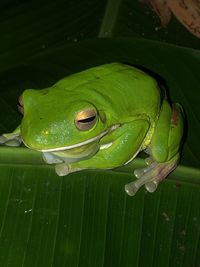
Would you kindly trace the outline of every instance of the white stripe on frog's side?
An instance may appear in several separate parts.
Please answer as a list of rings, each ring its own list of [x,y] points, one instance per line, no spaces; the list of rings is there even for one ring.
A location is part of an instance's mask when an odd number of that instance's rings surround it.
[[[133,160],[141,150],[142,145],[141,147],[140,145],[140,147],[132,157],[126,162],[123,164],[125,165],[129,164],[132,160],[133,162]]]
[[[75,148],[80,147],[84,145],[88,144],[100,139],[108,133],[111,132],[120,127],[120,124],[116,124],[107,129],[107,130],[92,138],[87,140],[73,145],[61,147],[50,149],[44,149],[38,150],[36,151],[47,152],[56,152],[60,151],[69,150]],[[102,145],[100,149],[104,149],[107,148],[113,144],[111,143],[103,145]],[[22,142],[28,147],[24,141]]]
[[[109,142],[111,143],[103,144],[100,146],[100,150],[103,150],[108,148],[112,146],[113,142]]]

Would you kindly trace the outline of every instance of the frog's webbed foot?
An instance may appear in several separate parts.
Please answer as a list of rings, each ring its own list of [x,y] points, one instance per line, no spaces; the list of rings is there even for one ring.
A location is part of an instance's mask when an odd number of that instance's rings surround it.
[[[19,134],[7,133],[9,134],[4,134],[0,136],[0,145],[13,146],[20,146],[20,145],[22,142],[21,136],[17,135]]]
[[[127,194],[131,196],[135,195],[138,190],[141,186],[145,185],[146,190],[149,192],[154,192],[156,189],[159,183],[175,169],[178,163],[179,159],[179,155],[177,155],[174,157],[169,161],[161,163],[154,161],[152,157],[147,158],[145,161],[146,162],[148,166],[144,168],[135,170],[134,173],[137,179],[137,180],[125,185],[125,190]]]
[[[55,166],[55,170],[58,176],[65,176],[69,174],[75,172],[83,170],[80,168],[71,168],[71,167],[69,164],[65,163],[59,163],[61,164],[56,164]]]
[[[43,156],[44,161],[49,164],[55,164],[55,170],[58,176],[65,176],[73,172],[77,172],[78,171],[83,170],[83,168],[80,168],[76,166],[76,163],[74,159],[70,159],[62,157],[52,153],[47,152],[43,152],[42,156]]]
[[[69,174],[70,172],[70,170],[67,164],[66,163],[62,163],[60,164],[56,164],[55,166],[55,170],[58,176],[65,176]]]
[[[55,166],[55,170],[58,176],[64,176],[70,173],[69,170],[69,168],[67,164],[63,162],[65,161],[64,160],[55,155],[51,153],[45,152],[44,151],[42,155],[44,160],[44,161],[49,164],[56,164]]]
[[[63,159],[51,153],[45,152],[43,152],[42,155],[45,162],[49,164],[56,164],[63,163],[64,161]]]

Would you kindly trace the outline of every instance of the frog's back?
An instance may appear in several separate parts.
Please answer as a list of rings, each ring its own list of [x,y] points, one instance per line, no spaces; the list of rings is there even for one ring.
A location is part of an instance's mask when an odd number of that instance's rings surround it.
[[[112,109],[113,114],[121,118],[131,116],[138,116],[138,114],[144,113],[148,115],[153,119],[156,117],[160,108],[160,92],[156,80],[142,71],[129,65],[118,63],[111,63],[92,68],[72,75],[66,78],[65,89],[74,95],[74,94],[82,100],[85,99],[95,104],[102,109]]]

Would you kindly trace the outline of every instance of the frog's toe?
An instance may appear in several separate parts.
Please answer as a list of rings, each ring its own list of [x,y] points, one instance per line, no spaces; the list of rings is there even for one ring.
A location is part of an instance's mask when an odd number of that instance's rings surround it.
[[[149,167],[145,167],[140,169],[136,169],[134,172],[135,177],[139,179],[142,178],[147,172],[147,174],[154,169],[155,169],[157,163],[150,158],[146,158],[148,159],[146,160],[145,161],[148,166]]]
[[[154,162],[153,157],[149,156],[151,157],[147,157],[145,160],[145,163],[149,166],[150,165]]]
[[[5,144],[7,140],[7,138],[6,137],[2,135],[1,137],[0,135],[0,144]]]
[[[65,176],[69,174],[70,172],[70,170],[67,164],[63,163],[59,164],[58,163],[55,167],[55,170],[58,176]]]
[[[134,173],[137,178],[137,180],[130,183],[125,186],[125,191],[126,191],[128,195],[133,196],[138,190],[141,186],[145,185],[146,190],[149,192],[154,192],[156,189],[159,183],[171,172],[175,169],[178,163],[179,158],[180,157],[176,156],[175,157],[170,160],[170,161],[162,163],[159,163],[154,161],[148,166],[144,168],[135,170]]]
[[[9,138],[3,135],[1,135],[0,138],[0,143],[1,145],[12,146],[20,146],[21,142],[22,142],[21,137],[17,136],[15,136],[11,138],[11,137]]]
[[[150,181],[152,182],[147,182],[145,185],[146,190],[151,193],[152,193],[157,189],[158,183],[155,181]]]
[[[126,193],[130,196],[134,196],[138,190],[139,188],[135,182],[131,182],[131,183],[125,185],[125,189]]]
[[[59,163],[61,164],[56,164],[55,168],[55,172],[56,170],[57,175],[61,176],[65,176],[69,174],[74,172],[81,171],[82,169],[77,167],[73,167],[73,169],[69,164],[63,163]]]
[[[44,151],[42,155],[44,160],[44,161],[49,164],[57,164],[65,162],[62,160],[62,159],[55,155],[51,153],[45,152]]]
[[[159,183],[164,179],[177,167],[179,159],[177,158],[175,159],[173,159],[168,162],[162,163],[157,163],[155,167],[150,173],[151,179],[149,179],[149,181],[145,183],[145,187],[148,192],[154,192],[156,189]]]

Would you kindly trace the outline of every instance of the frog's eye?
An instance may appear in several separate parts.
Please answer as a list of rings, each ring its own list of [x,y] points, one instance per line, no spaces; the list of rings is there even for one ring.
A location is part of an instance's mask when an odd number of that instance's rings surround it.
[[[24,108],[22,95],[20,95],[19,99],[18,97],[18,102],[17,106],[20,113],[24,114]]]
[[[91,129],[95,124],[97,119],[97,113],[95,109],[89,109],[81,111],[76,115],[75,124],[76,126],[79,130],[84,131]]]

